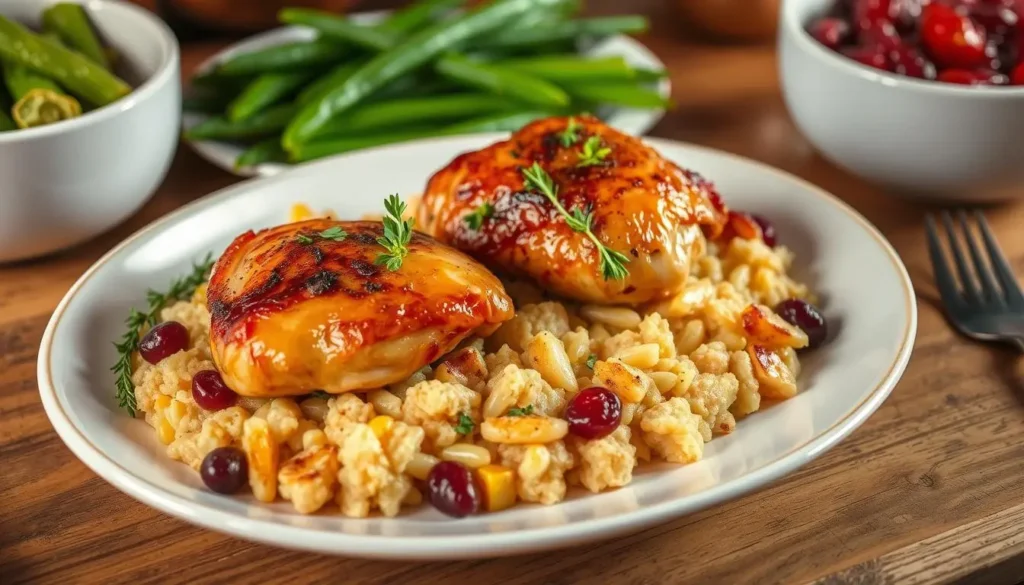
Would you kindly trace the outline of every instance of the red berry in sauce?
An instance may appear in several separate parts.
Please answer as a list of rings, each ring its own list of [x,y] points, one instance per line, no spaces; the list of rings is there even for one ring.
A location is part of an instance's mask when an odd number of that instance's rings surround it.
[[[1010,84],[1017,86],[1024,86],[1024,63],[1019,63],[1013,70],[1010,76]]]
[[[761,231],[761,236],[764,243],[770,247],[775,247],[777,242],[777,236],[775,226],[766,218],[756,214],[749,214],[752,219],[757,223]]]
[[[862,23],[868,23],[880,21],[890,21],[893,15],[892,12],[893,4],[893,0],[853,0],[853,16],[858,25]]]
[[[216,370],[203,370],[194,375],[192,381],[192,394],[195,401],[204,410],[213,411],[226,409],[234,405],[237,400],[237,394],[225,384],[221,375]]]
[[[953,84],[977,86],[982,85],[1003,85],[1007,84],[1009,80],[1006,76],[991,70],[947,69],[939,73],[937,80]]]
[[[812,25],[810,31],[816,40],[831,50],[837,50],[851,38],[851,28],[846,22],[838,18],[823,18]]]
[[[969,69],[984,66],[987,62],[986,47],[987,39],[984,29],[978,26],[968,17],[957,13],[955,9],[944,4],[932,3],[923,8],[921,22],[921,36],[925,49],[940,68],[952,67]]]
[[[898,33],[892,23],[887,21],[873,21],[862,26],[859,39],[861,46],[879,51],[885,53],[896,50],[904,45]]]
[[[610,434],[619,426],[622,415],[622,403],[618,396],[610,390],[600,387],[591,387],[581,391],[572,398],[566,408],[564,418],[569,422],[569,432],[584,439],[591,440],[601,438]]]
[[[480,496],[472,474],[469,469],[459,463],[450,461],[442,461],[433,466],[427,478],[427,487],[428,497],[432,505],[443,513],[455,517],[463,517],[476,513],[480,507]]]
[[[855,47],[846,49],[841,52],[848,57],[866,66],[885,71],[890,71],[890,62],[885,52],[876,48],[860,47]]]
[[[188,348],[189,344],[189,332],[181,323],[174,321],[166,321],[156,325],[145,334],[139,343],[139,351],[144,360],[154,365],[173,354]]]
[[[890,56],[893,72],[910,77],[932,80],[936,78],[936,70],[934,66],[920,51],[908,46],[904,46],[890,53]]]
[[[248,480],[247,460],[245,455],[240,449],[233,447],[219,447],[209,452],[200,464],[200,475],[205,485],[213,491],[224,494],[231,494],[237,492]]]
[[[828,333],[827,322],[816,307],[801,299],[787,299],[778,304],[775,308],[775,312],[787,322],[799,328],[807,334],[809,339],[808,349],[813,349],[819,347],[825,342]]]

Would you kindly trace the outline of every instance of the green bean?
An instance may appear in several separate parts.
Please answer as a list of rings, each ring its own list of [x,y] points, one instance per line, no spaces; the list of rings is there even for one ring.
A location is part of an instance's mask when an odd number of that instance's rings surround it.
[[[369,130],[379,131],[389,128],[401,128],[422,123],[434,123],[466,119],[475,116],[516,109],[517,105],[513,102],[498,96],[486,94],[455,94],[402,99],[366,104],[355,108],[330,121],[317,136],[341,136]]]
[[[557,55],[518,59],[510,59],[497,62],[493,65],[510,69],[556,83],[565,84],[594,81],[629,81],[636,78],[636,73],[622,57],[587,58],[579,55]]]
[[[237,122],[248,118],[288,97],[314,77],[315,73],[301,71],[293,73],[267,73],[258,77],[245,88],[229,105],[227,109],[227,116],[229,120]]]
[[[569,84],[565,88],[573,97],[590,102],[646,109],[659,109],[671,107],[671,100],[663,97],[655,90],[633,84],[616,83]]]
[[[382,29],[396,33],[410,33],[429,23],[439,16],[463,5],[465,0],[422,0],[412,4],[406,8],[395,12],[379,26]]]
[[[306,87],[300,92],[297,98],[296,102],[303,105],[317,101],[331,92],[334,88],[343,83],[362,67],[364,63],[361,62],[357,63],[348,63],[337,66],[329,72]]]
[[[313,41],[300,41],[271,46],[266,48],[229,57],[215,68],[216,73],[222,76],[256,75],[269,72],[292,72],[299,68],[310,68],[337,63],[352,53],[352,49],[331,41],[318,39]]]
[[[277,133],[285,127],[295,114],[297,108],[295,104],[284,104],[271,108],[239,122],[234,122],[224,117],[211,118],[186,131],[184,135],[187,140],[239,140],[261,138]]]
[[[440,131],[436,128],[420,128],[381,134],[334,138],[302,143],[298,144],[296,148],[289,152],[289,160],[293,163],[300,163],[347,152],[378,146],[437,136]]]
[[[216,114],[223,113],[228,105],[232,100],[232,96],[224,94],[201,92],[196,94],[185,96],[182,101],[182,106],[184,111],[189,112],[212,114]]]
[[[278,19],[283,23],[310,27],[317,31],[323,36],[340,42],[357,46],[373,51],[383,51],[392,47],[395,43],[393,34],[385,30],[374,27],[360,25],[345,17],[335,15],[328,12],[310,9],[298,8],[284,8],[278,12]]]
[[[26,67],[12,62],[5,62],[3,70],[4,82],[10,94],[16,102],[21,99],[32,89],[45,89],[61,95],[66,94],[56,83]]]
[[[637,15],[626,15],[572,20],[545,26],[522,29],[511,28],[486,37],[481,37],[472,43],[473,48],[514,48],[570,40],[590,36],[601,37],[627,33],[632,34],[646,32],[649,23],[645,17]]]
[[[478,133],[485,132],[514,132],[533,121],[561,113],[547,110],[524,110],[513,112],[497,114],[469,120],[446,127],[443,131],[444,134]]]
[[[280,144],[280,136],[276,136],[257,143],[248,148],[239,155],[234,164],[234,169],[239,169],[249,167],[268,162],[286,162],[286,154]]]
[[[16,125],[12,119],[8,114],[6,109],[2,109],[4,110],[0,110],[0,132],[4,132],[18,129]]]
[[[497,0],[491,3],[447,21],[440,22],[412,35],[393,48],[378,55],[343,82],[315,102],[308,103],[288,126],[283,136],[283,144],[286,150],[292,151],[302,142],[314,136],[330,119],[353,106],[393,80],[425,64],[444,52],[458,46],[465,41],[494,30],[510,20],[530,10],[541,9],[557,5],[564,0]]]
[[[661,70],[642,68],[635,68],[634,71],[636,80],[642,83],[656,83],[668,77],[668,73],[667,70]]]
[[[0,16],[0,58],[31,68],[58,82],[69,91],[98,106],[106,105],[130,93],[131,87],[124,82],[84,56],[42,38],[9,19]]]
[[[571,101],[570,96],[560,88],[542,79],[511,69],[492,64],[474,62],[460,55],[452,54],[441,59],[435,65],[436,70],[446,76],[472,87],[483,89],[495,94],[508,96],[525,103],[545,107],[566,107]]]
[[[104,68],[110,70],[110,64],[105,51],[94,31],[85,11],[80,4],[61,2],[51,6],[43,11],[42,18],[45,29],[57,34],[63,42]]]

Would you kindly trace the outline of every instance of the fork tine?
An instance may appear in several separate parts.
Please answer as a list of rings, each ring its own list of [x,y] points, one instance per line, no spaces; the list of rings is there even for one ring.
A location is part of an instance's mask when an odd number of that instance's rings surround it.
[[[948,310],[963,305],[963,299],[959,291],[941,247],[936,224],[932,214],[927,214],[926,219],[926,231],[928,246],[936,282],[941,297]]]
[[[998,245],[985,217],[981,212],[976,210],[974,215],[979,226],[991,264],[997,276],[1008,302],[1012,305],[1024,305],[1024,296],[1007,260]]]
[[[959,243],[955,234],[950,213],[947,211],[942,211],[942,219],[945,229],[950,249],[951,249],[963,292],[963,296],[968,304],[980,304],[980,298],[978,290],[968,265],[964,257]]]
[[[988,299],[1001,305],[1004,304],[1002,294],[993,277],[992,272],[976,244],[976,239],[968,225],[965,211],[961,209],[957,211],[957,219],[961,229],[964,240],[966,244],[973,263],[973,267],[983,294]]]

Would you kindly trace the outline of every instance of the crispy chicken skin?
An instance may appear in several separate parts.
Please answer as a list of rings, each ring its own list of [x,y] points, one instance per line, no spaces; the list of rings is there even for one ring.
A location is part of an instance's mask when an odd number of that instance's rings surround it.
[[[478,151],[462,154],[430,179],[418,210],[417,225],[421,230],[472,255],[489,266],[509,274],[532,278],[543,288],[576,300],[603,303],[640,303],[666,297],[682,289],[690,270],[690,260],[704,252],[705,238],[719,235],[726,220],[726,211],[713,187],[698,175],[681,169],[635,138],[616,131],[593,117],[579,117],[579,141],[566,148],[559,138],[570,122],[568,118],[550,118],[531,123],[505,140]],[[623,281],[603,278],[598,250],[584,234],[571,229],[553,205],[541,194],[525,187],[521,170],[537,161],[557,184],[560,203],[567,209],[593,209],[593,232],[605,246],[629,256],[628,275]],[[611,151],[601,165],[578,168],[584,143],[592,136],[598,136]],[[493,214],[474,230],[466,221],[466,216],[487,202],[493,206]]]
[[[414,233],[402,266],[393,273],[373,261],[385,249],[375,241],[384,233],[381,222],[346,222],[318,219],[288,224],[237,237],[215,265],[206,296],[211,316],[211,346],[215,361],[227,385],[243,396],[263,397],[297,395],[320,389],[333,393],[372,389],[409,378],[414,372],[449,351],[471,334],[487,335],[513,315],[513,307],[499,280],[473,259],[422,234]],[[316,235],[337,225],[349,234],[341,242],[321,238]]]

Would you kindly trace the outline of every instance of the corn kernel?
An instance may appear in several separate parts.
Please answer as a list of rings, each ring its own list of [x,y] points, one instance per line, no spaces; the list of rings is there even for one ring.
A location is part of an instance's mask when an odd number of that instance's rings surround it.
[[[172,400],[169,396],[160,394],[156,397],[154,401],[155,408],[158,410],[163,410],[170,406]]]
[[[163,444],[168,445],[175,440],[175,429],[166,419],[163,415],[157,415],[156,427],[158,438]]]
[[[290,222],[298,222],[314,218],[317,216],[309,206],[301,203],[297,203],[292,206],[290,210],[289,219]]]
[[[391,416],[381,415],[375,417],[369,421],[369,425],[374,434],[378,439],[383,440],[391,430],[394,424],[394,420]]]
[[[168,408],[163,413],[169,423],[170,423],[172,427],[177,428],[180,422],[187,412],[187,408],[184,403],[177,400],[172,400]]]
[[[509,508],[516,503],[515,475],[512,469],[499,465],[490,464],[476,469],[476,474],[483,488],[484,500],[484,506],[487,512],[495,512]]]

